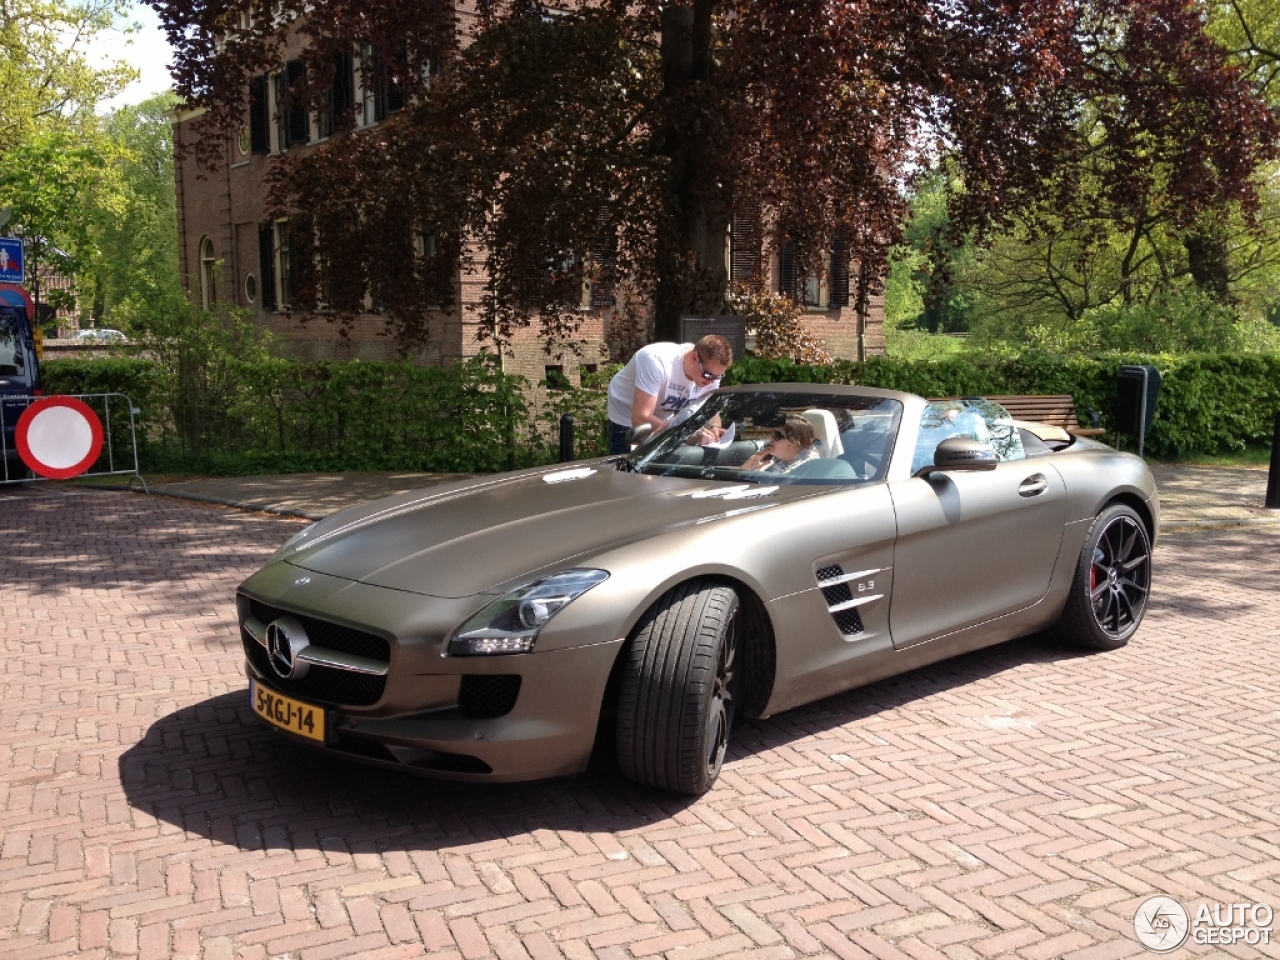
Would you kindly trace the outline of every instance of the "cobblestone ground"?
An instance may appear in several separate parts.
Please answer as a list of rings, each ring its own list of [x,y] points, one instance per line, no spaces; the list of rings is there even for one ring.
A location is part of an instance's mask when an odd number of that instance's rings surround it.
[[[1280,529],[1238,528],[1167,536],[1157,551],[1157,592],[1145,626],[1128,649],[1083,656],[1038,637],[1015,642],[742,727],[718,787],[700,800],[674,799],[626,784],[604,757],[583,777],[524,785],[480,787],[445,784],[348,765],[300,750],[263,730],[248,713],[232,599],[233,588],[298,526],[296,521],[140,495],[45,488],[0,490],[0,799],[0,953],[5,957],[373,957],[551,958],[708,957],[1112,958],[1144,955],[1131,926],[1136,906],[1156,891],[1198,904],[1263,902],[1280,911]],[[1171,955],[1280,956],[1280,945],[1188,945]]]

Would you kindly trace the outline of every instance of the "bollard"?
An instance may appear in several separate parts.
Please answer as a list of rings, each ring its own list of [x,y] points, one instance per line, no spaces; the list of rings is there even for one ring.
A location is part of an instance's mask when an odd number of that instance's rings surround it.
[[[1269,509],[1280,509],[1280,413],[1276,413],[1267,488],[1264,506]]]
[[[565,414],[560,417],[559,427],[560,463],[574,461],[574,419],[570,414]]]

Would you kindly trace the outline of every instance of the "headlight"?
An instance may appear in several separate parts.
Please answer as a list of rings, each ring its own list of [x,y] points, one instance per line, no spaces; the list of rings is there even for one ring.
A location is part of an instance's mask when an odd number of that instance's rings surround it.
[[[293,535],[275,551],[268,562],[273,562],[281,557],[283,554],[303,540],[311,533],[316,524],[312,523]]]
[[[574,599],[609,577],[607,571],[590,569],[573,569],[523,584],[485,606],[458,629],[448,643],[447,652],[452,656],[493,655],[524,653],[530,650],[541,628],[560,610]]]

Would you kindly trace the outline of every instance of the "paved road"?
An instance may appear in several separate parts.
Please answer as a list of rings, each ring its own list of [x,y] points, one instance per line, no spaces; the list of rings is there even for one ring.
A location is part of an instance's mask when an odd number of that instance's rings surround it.
[[[1280,911],[1280,527],[1258,526],[1169,534],[1157,551],[1157,592],[1140,636],[1122,652],[1083,656],[1039,638],[1021,640],[742,727],[718,787],[700,800],[672,799],[622,782],[605,756],[580,778],[491,788],[443,784],[349,765],[301,751],[264,731],[248,714],[232,600],[233,587],[263,561],[299,521],[170,499],[60,487],[0,490],[0,943],[3,957],[385,958],[792,957],[1090,960],[1146,955],[1132,935],[1133,910],[1149,893],[1170,893],[1189,905],[1262,901]],[[1171,956],[1280,957],[1272,946],[1184,947]]]

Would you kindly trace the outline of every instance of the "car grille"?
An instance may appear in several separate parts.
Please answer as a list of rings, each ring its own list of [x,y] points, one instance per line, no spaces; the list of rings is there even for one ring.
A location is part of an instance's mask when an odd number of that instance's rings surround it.
[[[521,675],[464,675],[461,682],[458,707],[465,716],[478,719],[504,716],[514,708],[521,685]]]
[[[242,628],[242,642],[249,660],[271,686],[287,694],[310,700],[355,706],[367,706],[375,703],[383,696],[387,677],[330,668],[313,664],[301,678],[285,679],[279,677],[269,663],[267,652]],[[386,662],[390,661],[390,644],[386,639],[348,627],[290,611],[285,611],[247,597],[250,614],[265,625],[285,614],[291,615],[300,622],[310,642],[320,647]]]

